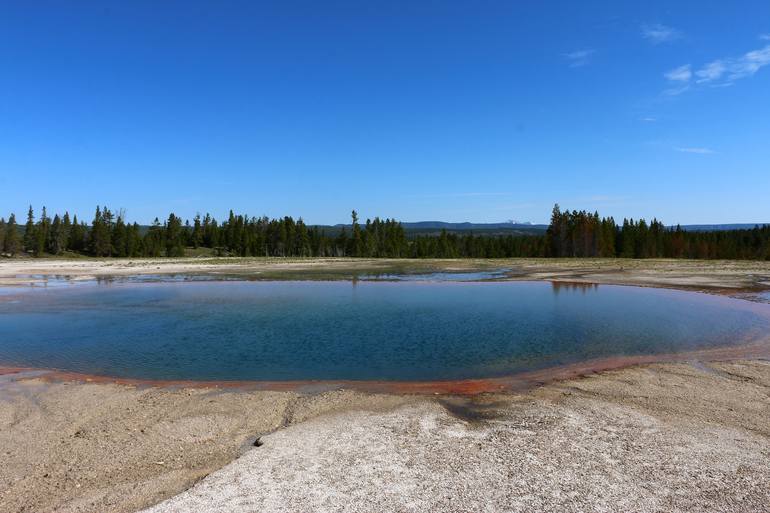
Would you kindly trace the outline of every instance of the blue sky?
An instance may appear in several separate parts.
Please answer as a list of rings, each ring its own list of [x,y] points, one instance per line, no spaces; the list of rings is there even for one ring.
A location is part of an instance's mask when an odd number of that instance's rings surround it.
[[[90,218],[97,203],[125,209],[130,220],[145,222],[172,211],[186,218],[207,210],[220,219],[231,208],[253,215],[295,215],[313,223],[344,223],[353,207],[364,217],[395,217],[406,221],[429,220],[495,222],[513,219],[544,223],[555,201],[568,208],[599,210],[603,215],[662,218],[666,223],[770,222],[770,2],[633,2],[381,1],[185,2],[1,2],[0,20],[0,215],[23,216],[29,203]]]

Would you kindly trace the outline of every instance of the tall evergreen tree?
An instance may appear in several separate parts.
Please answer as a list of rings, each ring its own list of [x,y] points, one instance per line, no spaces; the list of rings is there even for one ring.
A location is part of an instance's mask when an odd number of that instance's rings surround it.
[[[158,218],[156,217],[153,222],[144,238],[144,256],[153,257],[160,257],[163,249],[163,231]]]
[[[165,230],[165,250],[166,256],[173,257],[180,257],[184,255],[183,236],[181,218],[178,217],[171,213],[166,223]]]
[[[86,248],[85,239],[86,241],[86,229],[84,225],[78,221],[77,215],[74,215],[69,235],[68,247],[73,251],[78,252],[85,252]]]
[[[48,241],[47,251],[54,255],[59,255],[63,252],[65,244],[65,236],[61,219],[58,214],[55,214],[51,225]]]
[[[143,250],[143,242],[140,235],[139,225],[136,222],[126,227],[126,247],[125,252],[127,257],[136,257],[141,255]]]
[[[70,248],[69,244],[70,240],[70,236],[72,225],[69,214],[66,210],[64,216],[62,217],[61,232],[61,250],[62,252],[66,251]]]
[[[191,244],[193,248],[198,248],[203,242],[204,238],[203,229],[201,223],[201,217],[198,212],[195,217],[191,237]]]
[[[34,253],[37,257],[44,253],[50,242],[50,227],[51,221],[47,214],[46,206],[43,205],[41,217],[36,226],[35,233],[35,240]]]
[[[352,226],[352,235],[350,241],[351,246],[349,252],[349,256],[358,257],[362,256],[363,246],[361,231],[358,221],[358,215],[355,209],[351,212]]]
[[[118,213],[112,232],[111,237],[112,255],[119,257],[125,257],[130,256],[128,252],[128,231],[125,222],[125,213],[122,211]]]
[[[5,232],[5,236],[3,244],[3,249],[4,253],[12,255],[12,256],[16,254],[20,251],[21,244],[20,244],[18,231],[15,214],[11,213],[6,224]]]
[[[34,253],[37,247],[37,240],[34,217],[34,213],[31,205],[30,204],[28,211],[23,240],[23,250],[29,253]]]
[[[107,208],[101,209],[97,205],[89,236],[89,245],[92,255],[99,257],[111,256],[110,224],[112,216]]]

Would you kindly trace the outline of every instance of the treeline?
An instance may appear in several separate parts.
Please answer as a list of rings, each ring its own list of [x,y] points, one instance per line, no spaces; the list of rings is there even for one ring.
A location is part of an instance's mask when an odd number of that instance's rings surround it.
[[[115,213],[106,207],[97,207],[90,225],[67,213],[50,217],[44,207],[39,218],[35,217],[34,210],[30,206],[24,227],[18,227],[15,215],[11,214],[7,221],[0,217],[0,247],[7,256],[23,253],[35,256],[64,254],[68,252],[98,257],[183,257],[187,248],[209,248],[220,256],[270,256],[285,257],[322,256],[385,257],[396,258],[409,256],[409,246],[402,225],[394,220],[374,218],[360,225],[356,211],[352,212],[351,229],[342,228],[335,236],[327,235],[322,228],[306,225],[301,218],[295,221],[292,217],[274,219],[236,215],[231,211],[227,220],[220,223],[209,215],[196,215],[191,224],[172,213],[162,224],[157,217],[148,229],[126,221],[124,212]]]
[[[595,257],[734,259],[770,260],[770,225],[746,230],[692,232],[666,227],[656,219],[652,221],[625,219],[619,224],[611,217],[600,218],[598,214],[584,211],[562,211],[557,204],[553,209],[549,229],[543,235],[475,235],[471,232],[459,234],[443,231],[437,236],[424,235],[408,237],[400,223],[392,219],[373,219],[360,224],[357,213],[353,211],[350,225],[330,233],[319,227],[306,225],[302,219],[255,217],[230,213],[228,219],[220,223],[209,215],[195,217],[192,221],[184,221],[173,213],[162,223],[157,218],[149,228],[126,222],[124,211],[115,213],[106,207],[98,207],[90,224],[66,213],[50,217],[44,207],[38,219],[30,206],[25,224],[20,227],[12,213],[7,220],[0,218],[0,248],[6,256],[25,254],[37,256],[73,253],[102,257],[181,257],[190,249],[207,248],[215,254],[223,256],[425,258]]]
[[[553,210],[546,236],[547,242],[547,257],[603,257],[650,258],[733,259],[770,260],[770,225],[758,226],[748,230],[725,230],[705,232],[692,232],[683,230],[680,226],[669,228],[655,218],[649,223],[644,220],[625,219],[619,226],[612,217],[600,218],[598,214],[584,211],[562,211],[557,204]]]

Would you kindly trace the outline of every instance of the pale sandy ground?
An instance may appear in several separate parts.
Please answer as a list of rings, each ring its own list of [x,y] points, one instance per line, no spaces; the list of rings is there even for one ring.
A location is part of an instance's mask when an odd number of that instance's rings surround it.
[[[52,383],[38,379],[7,375],[0,378],[0,512],[132,512],[181,492],[206,475],[222,467],[250,447],[258,436],[326,412],[365,408],[372,410],[410,403],[416,399],[410,397],[366,395],[343,391],[312,396],[302,396],[292,392],[245,391],[187,388],[138,388],[126,385],[82,383]]]
[[[172,497],[147,511],[157,512],[488,511],[615,511],[770,512],[770,362],[747,361],[709,364],[657,364],[608,372],[546,386],[520,395],[494,394],[471,398],[378,396],[344,391],[304,397],[290,392],[142,389],[119,385],[46,383],[38,379],[5,382],[0,389],[0,451],[0,511],[130,512]],[[261,447],[250,446],[257,434],[278,430],[261,437]],[[184,490],[209,472],[209,477]]]
[[[323,416],[264,437],[264,445],[254,449],[184,493],[147,510],[152,513],[261,511],[265,512],[376,511],[591,511],[626,512],[691,511],[770,512],[770,364],[746,362],[712,366],[715,372],[702,371],[686,365],[657,365],[620,371],[549,386],[523,396],[487,396],[470,403],[455,401],[448,407],[434,401],[402,406],[386,413],[354,412]]]
[[[472,398],[374,395],[345,390],[310,396],[290,392],[141,388],[116,384],[50,383],[34,377],[0,376],[0,512],[45,511],[131,512],[156,504],[150,511],[309,511],[770,511],[770,362],[743,362],[658,364],[625,369],[553,384],[520,395],[496,394]],[[244,259],[231,261],[149,261],[25,260],[0,262],[0,284],[27,284],[40,278],[16,275],[52,273],[74,277],[195,272],[246,276],[334,278],[373,272],[452,270],[507,267],[515,278],[673,286],[716,291],[754,289],[770,285],[770,263],[650,261],[367,261],[339,262]],[[249,445],[261,434],[261,447]]]

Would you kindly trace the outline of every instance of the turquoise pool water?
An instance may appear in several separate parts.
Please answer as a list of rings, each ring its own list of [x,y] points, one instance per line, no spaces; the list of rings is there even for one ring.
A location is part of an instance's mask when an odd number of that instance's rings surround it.
[[[689,292],[617,286],[573,286],[538,282],[354,281],[172,281],[148,282],[119,281],[5,290],[0,298],[0,364],[52,368],[122,377],[179,380],[435,380],[492,377],[607,356],[676,352],[748,341],[770,334],[770,306]]]

